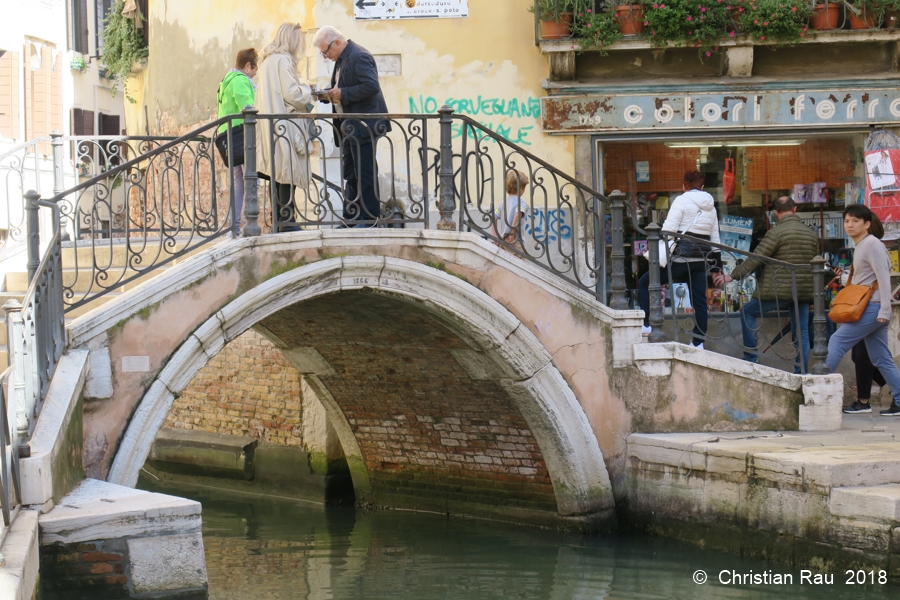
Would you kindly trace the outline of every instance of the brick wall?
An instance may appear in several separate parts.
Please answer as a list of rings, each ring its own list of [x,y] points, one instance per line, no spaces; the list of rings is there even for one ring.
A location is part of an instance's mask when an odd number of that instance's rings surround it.
[[[302,445],[300,382],[300,374],[287,363],[279,350],[257,332],[250,330],[225,346],[195,377],[174,404],[167,418],[166,426],[235,435],[244,435],[259,438],[274,445],[297,446]]]
[[[73,600],[83,598],[128,598],[127,556],[125,548],[125,539],[73,544],[56,544],[40,547],[40,571],[45,600],[62,599]]]
[[[497,381],[475,381],[457,362],[449,350],[470,348],[466,342],[439,322],[409,304],[364,292],[346,292],[310,301],[282,310],[261,323],[289,347],[314,346],[335,370],[336,375],[321,378],[348,419],[359,442],[377,498],[380,492],[454,501],[555,510],[555,498],[546,465],[535,440],[517,406]]]

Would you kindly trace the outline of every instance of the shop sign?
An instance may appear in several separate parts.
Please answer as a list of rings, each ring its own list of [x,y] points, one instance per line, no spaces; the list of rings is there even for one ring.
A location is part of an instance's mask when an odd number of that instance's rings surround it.
[[[459,18],[468,16],[468,0],[354,0],[354,17],[358,20],[413,19],[422,18]]]
[[[866,125],[878,123],[900,123],[900,90],[869,90],[771,91],[658,95],[654,94],[638,95],[630,94],[595,96],[546,97],[542,99],[542,124],[545,132],[676,130],[764,128],[775,127],[816,127],[832,125]]]

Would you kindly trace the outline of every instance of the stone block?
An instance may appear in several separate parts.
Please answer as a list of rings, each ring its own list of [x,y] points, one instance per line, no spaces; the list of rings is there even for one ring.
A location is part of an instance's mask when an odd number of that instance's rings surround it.
[[[131,564],[131,578],[135,594],[147,594],[155,592],[174,591],[205,590],[207,583],[207,575],[201,532],[190,534],[128,539],[128,552]]]
[[[840,430],[842,422],[842,413],[841,406],[834,407],[830,406],[806,405],[802,405],[798,407],[799,415],[799,431],[833,431]]]
[[[900,523],[900,485],[884,485],[880,486],[841,488],[832,488],[829,505],[830,514],[836,516],[859,519],[867,519],[890,523]]]
[[[137,490],[97,480],[87,479],[81,483],[50,511],[40,517],[41,545],[48,545],[56,543],[69,544],[99,540],[109,540],[135,536],[150,536],[174,532],[194,533],[200,531],[200,503],[177,497]]]
[[[853,519],[838,517],[832,520],[828,537],[830,542],[849,548],[871,551],[885,555],[890,551],[892,528],[888,525]]]
[[[0,549],[6,563],[0,567],[0,598],[12,600],[31,600],[37,596],[39,576],[39,528],[38,524],[39,512],[31,510],[21,510],[12,524]]]
[[[149,458],[156,468],[177,472],[228,478],[249,479],[253,476],[253,459],[258,440],[247,436],[238,436],[186,429],[180,429],[164,427],[159,432],[150,453]]]

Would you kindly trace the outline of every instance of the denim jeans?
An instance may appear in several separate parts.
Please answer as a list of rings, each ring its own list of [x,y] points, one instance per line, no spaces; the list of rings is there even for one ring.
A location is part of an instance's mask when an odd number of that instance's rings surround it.
[[[741,321],[744,350],[744,359],[751,362],[759,362],[758,354],[757,321],[763,314],[775,312],[782,314],[787,313],[790,319],[791,328],[794,338],[799,345],[798,356],[802,356],[804,368],[795,367],[795,372],[808,372],[810,348],[809,329],[809,304],[801,302],[795,311],[793,301],[769,301],[754,299],[744,304],[741,311],[742,317]],[[799,336],[797,316],[799,311]]]
[[[671,263],[672,281],[677,282],[688,282],[691,298],[691,304],[694,310],[695,322],[693,344],[698,345],[703,342],[707,332],[708,319],[706,262],[702,261],[687,262],[676,259]],[[644,325],[649,327],[649,273],[645,273],[639,280],[639,306],[645,312]],[[660,283],[665,284],[669,282],[668,268],[660,268]]]
[[[888,346],[888,323],[878,323],[877,317],[881,304],[870,302],[858,322],[841,324],[829,340],[828,351],[826,362],[830,372],[834,372],[843,357],[857,343],[861,340],[865,341],[866,348],[871,362],[881,373],[891,390],[895,404],[900,398],[900,371],[894,362]]]

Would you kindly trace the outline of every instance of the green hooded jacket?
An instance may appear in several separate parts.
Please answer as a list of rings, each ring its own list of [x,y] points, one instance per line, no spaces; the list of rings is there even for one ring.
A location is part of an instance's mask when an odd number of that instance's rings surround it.
[[[787,214],[779,219],[778,223],[768,231],[753,252],[757,254],[778,260],[805,266],[807,268],[796,270],[797,296],[799,302],[812,302],[814,298],[813,276],[809,266],[810,262],[819,252],[819,241],[814,232],[795,214]],[[784,301],[793,299],[791,287],[792,281],[792,270],[763,262],[751,257],[736,267],[730,276],[737,281],[757,271],[758,292],[753,296],[765,301]]]
[[[220,85],[217,97],[218,111],[218,118],[231,114],[239,114],[247,105],[255,105],[255,88],[251,79],[243,72],[233,69],[225,77]],[[243,118],[232,119],[232,126],[235,127],[243,123]],[[218,129],[219,134],[227,129],[227,124],[223,123]]]

